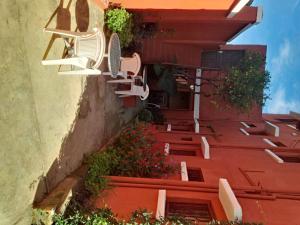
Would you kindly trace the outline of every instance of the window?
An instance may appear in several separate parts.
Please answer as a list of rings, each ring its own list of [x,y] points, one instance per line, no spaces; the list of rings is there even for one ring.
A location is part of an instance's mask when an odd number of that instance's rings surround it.
[[[286,145],[279,141],[270,140],[266,138],[262,139],[267,143],[273,147],[288,147]]]
[[[257,135],[266,136],[269,134],[265,133],[267,132],[263,130],[261,131],[246,131],[251,135]]]
[[[300,163],[300,156],[288,156],[278,155],[284,162],[293,163]]]
[[[285,147],[287,146],[282,143],[283,142],[277,141],[272,141],[273,143],[279,147]]]
[[[192,137],[182,137],[181,140],[186,141],[192,141],[193,140]]]
[[[190,125],[181,125],[175,124],[177,125],[173,125],[172,128],[173,131],[189,131],[193,130],[193,127]]]
[[[208,222],[212,220],[214,216],[213,217],[213,212],[210,203],[204,203],[206,202],[201,203],[197,203],[179,202],[167,202],[166,207],[166,215],[167,217],[176,216],[184,217],[186,219],[191,221],[204,222]]]
[[[300,155],[299,153],[289,152],[279,152],[275,153],[277,156],[281,158],[284,162],[293,163],[300,163]]]
[[[171,155],[175,155],[190,156],[196,156],[196,151],[194,150],[173,150],[171,149],[169,153]]]
[[[201,169],[192,169],[188,168],[187,170],[188,174],[188,179],[189,181],[193,181],[204,182],[204,181],[203,175]]]
[[[279,119],[275,119],[277,120],[284,123],[296,123],[299,121],[297,119],[291,118],[277,118]]]
[[[241,124],[247,128],[256,127],[256,125],[252,123],[248,122],[240,122]]]

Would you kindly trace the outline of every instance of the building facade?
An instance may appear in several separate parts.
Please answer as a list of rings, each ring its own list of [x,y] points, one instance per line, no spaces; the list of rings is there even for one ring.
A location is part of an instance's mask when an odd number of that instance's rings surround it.
[[[181,170],[174,175],[160,179],[121,177],[110,177],[114,188],[99,198],[95,203],[97,207],[108,206],[122,218],[128,218],[131,212],[140,208],[145,208],[154,213],[157,217],[177,214],[190,217],[196,217],[205,224],[212,219],[225,220],[241,219],[245,222],[254,222],[268,225],[299,224],[300,217],[297,213],[300,209],[300,166],[300,131],[296,129],[296,123],[300,121],[300,117],[293,115],[265,115],[259,120],[236,121],[232,120],[200,120],[200,133],[195,135],[191,121],[172,118],[166,126],[154,125],[151,128],[158,142],[152,148],[159,148],[167,154],[169,160],[180,165]],[[233,195],[222,192],[228,183]]]
[[[239,0],[207,1],[148,1],[115,0],[114,2],[141,14],[145,23],[157,23],[162,32],[156,38],[144,40],[142,52],[143,62],[149,64],[160,63],[173,64],[182,69],[192,79],[178,78],[178,95],[170,96],[158,88],[157,84],[149,79],[149,84],[151,91],[150,101],[159,105],[167,122],[163,125],[152,124],[150,128],[156,138],[156,142],[152,147],[165,152],[169,161],[179,165],[180,170],[172,176],[167,176],[161,179],[122,177],[109,177],[114,188],[99,197],[95,202],[96,207],[108,206],[122,218],[128,218],[131,212],[139,208],[145,208],[158,218],[178,214],[188,218],[197,218],[200,224],[205,224],[213,219],[222,220],[239,220],[260,223],[267,225],[300,225],[300,166],[300,147],[299,114],[279,115],[262,114],[262,107],[253,107],[251,112],[243,114],[231,108],[226,110],[220,101],[217,108],[210,99],[198,94],[197,87],[200,81],[199,77],[212,77],[222,72],[225,65],[232,65],[242,57],[246,51],[254,51],[266,56],[266,46],[239,46],[225,44],[244,30],[261,20],[262,16],[261,8],[251,6],[248,1]],[[173,35],[166,32],[168,29],[174,31]],[[191,91],[190,85],[194,85],[194,91]],[[151,79],[151,70],[148,75]]]

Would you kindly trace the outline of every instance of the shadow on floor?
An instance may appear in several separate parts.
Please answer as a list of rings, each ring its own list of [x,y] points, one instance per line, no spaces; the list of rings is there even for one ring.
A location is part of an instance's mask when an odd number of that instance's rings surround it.
[[[56,26],[51,28],[53,28],[62,30],[66,30],[70,31],[71,29],[71,16],[70,7],[72,3],[75,0],[69,0],[66,7],[64,9],[64,5],[65,1],[61,0],[58,6],[54,11],[50,17],[44,28],[49,28],[50,23],[54,20],[55,16],[56,18]],[[77,31],[84,32],[88,30],[89,22],[89,5],[87,0],[77,0],[75,6],[75,11],[76,27],[75,31]],[[52,47],[54,42],[59,36],[55,34],[53,34],[50,39],[45,52],[42,59],[45,60],[47,57]],[[65,57],[67,53],[67,49],[65,47],[62,54],[62,58],[64,58]]]

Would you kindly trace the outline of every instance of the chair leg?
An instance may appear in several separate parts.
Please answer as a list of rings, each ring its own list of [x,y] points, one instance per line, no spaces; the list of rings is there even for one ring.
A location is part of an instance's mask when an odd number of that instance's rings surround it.
[[[126,95],[131,96],[132,94],[132,92],[130,91],[115,91],[115,94],[122,95]]]
[[[120,71],[121,72],[118,72],[117,76],[120,76],[126,79],[127,77],[125,73]],[[101,73],[104,75],[108,75],[112,76],[112,73],[110,72],[105,72]]]
[[[91,32],[76,32],[64,30],[48,28],[44,28],[44,32],[47,32],[57,34],[63,37],[70,37],[74,38],[79,37],[85,35],[90,35],[95,33]]]
[[[131,79],[117,79],[115,80],[110,80],[106,82],[108,83],[130,83],[135,82]]]
[[[119,95],[118,97],[122,98],[127,97],[133,96],[131,95]]]
[[[79,70],[67,71],[63,71],[57,73],[60,75],[101,75],[101,71],[96,69],[85,69],[83,70]]]
[[[86,58],[80,57],[82,58],[76,57],[72,57],[74,58],[69,58],[54,60],[42,60],[42,65],[72,65],[77,66],[81,68],[85,68],[86,65],[88,61],[88,59]]]

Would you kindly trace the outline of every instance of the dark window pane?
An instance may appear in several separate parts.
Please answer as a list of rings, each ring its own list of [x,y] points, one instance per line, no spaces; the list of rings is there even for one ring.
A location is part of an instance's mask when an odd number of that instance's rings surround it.
[[[266,131],[247,131],[250,135],[254,135],[267,136],[268,134],[267,135]]]
[[[196,151],[184,150],[170,150],[170,155],[176,155],[191,156],[196,156]]]
[[[289,118],[278,118],[277,120],[281,122],[288,123],[295,123],[299,121],[297,119]]]
[[[282,143],[278,141],[272,141],[273,143],[279,147],[285,147],[287,146]]]
[[[192,141],[192,137],[182,137],[181,140],[186,141]]]
[[[208,222],[212,220],[213,218],[213,213],[212,213],[210,205],[207,203],[193,203],[173,202],[167,202],[166,213],[167,217],[174,216],[180,216],[185,218],[189,220],[203,222]]]
[[[203,175],[201,169],[188,169],[188,175],[189,181],[196,181],[203,182],[204,180]]]
[[[284,162],[295,163],[300,163],[300,157],[294,156],[288,156],[278,155]]]

